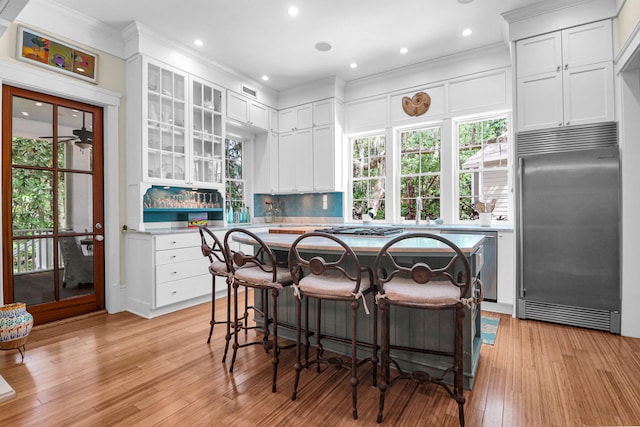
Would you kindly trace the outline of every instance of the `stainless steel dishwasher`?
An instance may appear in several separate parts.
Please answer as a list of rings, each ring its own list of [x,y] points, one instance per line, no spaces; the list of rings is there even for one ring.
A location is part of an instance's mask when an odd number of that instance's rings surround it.
[[[440,232],[443,234],[480,234],[485,236],[485,239],[483,243],[484,255],[484,263],[480,274],[480,278],[482,282],[484,291],[484,299],[491,302],[497,302],[497,231],[480,231],[444,229]]]

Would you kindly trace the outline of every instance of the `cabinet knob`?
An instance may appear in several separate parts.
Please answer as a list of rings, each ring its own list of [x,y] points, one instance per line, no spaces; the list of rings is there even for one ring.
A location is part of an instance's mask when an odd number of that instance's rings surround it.
[[[571,123],[568,121],[567,120],[566,125],[569,125]]]
[[[557,126],[562,126],[562,122],[561,122],[557,124],[559,125]]]
[[[561,69],[561,67],[559,64],[557,67],[557,68],[558,73]]]
[[[568,69],[568,64],[569,63],[565,64],[564,68],[565,70]]]

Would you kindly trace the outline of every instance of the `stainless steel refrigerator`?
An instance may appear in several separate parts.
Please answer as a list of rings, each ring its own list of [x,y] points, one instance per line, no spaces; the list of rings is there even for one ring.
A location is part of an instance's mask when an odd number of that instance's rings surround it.
[[[517,169],[517,217],[516,222],[518,286],[517,317],[533,319],[620,333],[620,177],[616,122],[595,125],[568,127],[550,130],[521,132],[516,137]]]

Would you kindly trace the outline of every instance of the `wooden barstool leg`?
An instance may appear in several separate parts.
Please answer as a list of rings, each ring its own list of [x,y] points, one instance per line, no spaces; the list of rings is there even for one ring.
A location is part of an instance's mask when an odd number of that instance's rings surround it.
[[[378,329],[378,309],[374,296],[373,311],[373,341],[372,343],[373,347],[373,351],[371,360],[372,364],[372,386],[375,387],[377,386],[377,381],[378,359],[378,343],[377,339]]]
[[[237,351],[239,347],[238,338],[238,288],[238,284],[234,282],[233,288],[234,288],[233,292],[234,306],[234,328],[233,335],[234,339],[233,348],[233,352],[231,364],[229,372],[233,372],[235,362],[237,355]]]
[[[297,396],[297,390],[299,382],[300,373],[302,368],[301,359],[301,304],[302,306],[301,298],[296,298],[296,362],[294,366],[295,371],[294,386],[292,397],[292,400],[296,400]],[[307,314],[306,320],[307,324],[307,330],[308,328],[308,312]],[[307,334],[306,340],[308,349],[308,334]],[[308,354],[305,362],[308,363]],[[308,300],[307,298],[306,306],[308,307]]]
[[[212,293],[211,312],[210,329],[207,341],[208,345],[210,343],[213,332],[214,326],[216,324],[215,317],[215,305],[216,301],[215,296],[215,280],[216,276],[212,276]]]
[[[278,336],[278,325],[277,300],[279,293],[278,288],[273,288],[271,292],[272,293],[273,329],[273,356],[272,361],[273,367],[272,392],[276,393],[277,381],[277,374],[279,359]]]
[[[244,311],[244,313],[242,317],[243,318],[245,335],[249,334],[248,333],[248,323],[247,325],[248,319],[248,305],[249,307],[248,300],[248,292],[245,291]]]
[[[226,281],[227,287],[227,308],[226,319],[227,317],[226,331],[225,340],[226,338],[225,348],[222,360],[223,364],[225,362],[229,347],[229,344],[232,336],[231,333],[231,300],[232,282],[232,278],[227,277]]]
[[[308,368],[309,362],[310,335],[309,328],[309,298],[301,297],[305,299],[305,344],[304,342],[305,348],[305,367]]]
[[[454,362],[455,366],[454,371],[455,380],[454,396],[458,406],[460,427],[464,427],[465,423],[464,416],[464,405],[465,401],[463,383],[464,371],[463,367],[464,362],[463,351],[463,332],[465,312],[463,308],[456,308],[456,318],[455,341],[455,351]]]
[[[390,313],[389,315],[390,307],[387,301],[383,297],[379,301],[379,308],[381,312],[382,321],[381,336],[381,378],[378,383],[378,387],[380,392],[379,401],[379,410],[377,418],[378,423],[382,423],[385,398],[385,394],[389,384],[390,366],[390,358],[389,349],[390,341],[389,342]]]
[[[323,352],[323,348],[321,344],[321,322],[322,300],[318,298],[316,300],[316,332],[315,330],[316,336],[316,361],[317,359],[316,368],[316,372],[321,372],[320,365],[320,361],[322,358]]]
[[[357,387],[358,383],[357,370],[357,315],[359,304],[357,298],[351,301],[352,320],[351,345],[351,377],[350,381],[352,386],[352,401],[353,409],[352,414],[354,419],[358,419],[357,408]]]
[[[263,345],[266,353],[270,352],[269,351],[269,338],[270,334],[269,327],[270,320],[269,311],[269,298],[267,289],[262,289],[264,313],[263,318]]]

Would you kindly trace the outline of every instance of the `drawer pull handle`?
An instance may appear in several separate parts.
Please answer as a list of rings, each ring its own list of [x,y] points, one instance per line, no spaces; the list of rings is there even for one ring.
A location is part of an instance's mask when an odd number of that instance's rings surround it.
[[[174,270],[171,274],[175,275],[176,274],[178,273],[175,271]]]
[[[170,293],[173,295],[177,294],[177,290],[176,292],[175,290]]]
[[[171,241],[171,244],[175,244],[178,242],[175,241]]]
[[[171,259],[175,259],[176,257],[176,255],[172,255],[171,258]]]

